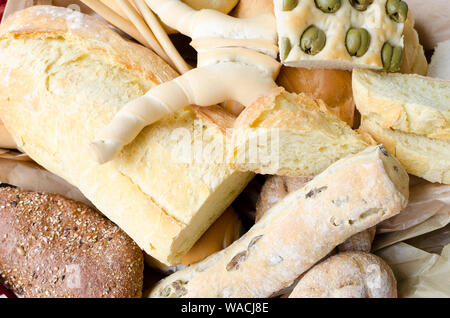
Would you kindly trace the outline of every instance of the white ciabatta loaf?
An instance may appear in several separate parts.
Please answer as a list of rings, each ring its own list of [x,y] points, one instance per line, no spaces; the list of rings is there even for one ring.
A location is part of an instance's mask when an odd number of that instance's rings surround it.
[[[384,128],[390,128],[403,132],[416,134],[438,139],[450,140],[450,81],[446,81],[417,75],[393,74],[373,72],[368,70],[356,69],[353,73],[352,81],[355,103],[362,116],[370,118]]]
[[[233,144],[232,164],[239,170],[246,171],[252,171],[263,174],[270,174],[294,176],[313,176],[321,172],[334,162],[351,153],[357,153],[368,146],[362,137],[332,113],[323,101],[314,99],[304,94],[295,94],[286,92],[283,88],[279,87],[256,101],[242,112],[235,121],[232,140]]]
[[[17,144],[39,164],[76,186],[96,207],[134,239],[139,246],[162,263],[176,265],[200,237],[229,205],[250,180],[252,174],[236,172],[228,167],[218,152],[212,152],[212,148],[222,149],[226,140],[225,129],[233,124],[234,117],[217,107],[197,111],[191,108],[186,108],[147,128],[110,163],[99,165],[90,152],[89,145],[97,133],[104,128],[123,105],[147,92],[150,88],[178,76],[171,68],[148,49],[124,40],[99,20],[68,9],[48,6],[36,6],[17,13],[3,23],[0,29],[0,78],[8,77],[10,81],[0,81],[0,116]],[[195,141],[204,150],[200,152],[188,147]]]
[[[395,277],[390,267],[380,258],[371,254],[360,252],[345,252],[332,256],[314,267],[302,277],[288,298],[397,298],[397,286]]]
[[[369,134],[375,140],[380,143],[383,143],[388,151],[398,158],[398,159],[409,173],[427,180],[431,182],[450,184],[450,140],[434,139],[419,135],[381,127],[372,117],[363,117],[360,129],[361,132]]]
[[[450,56],[450,40],[439,43],[436,47],[430,65],[429,64],[428,76],[442,79],[446,80],[450,80],[450,62],[449,64]]]
[[[351,236],[375,225],[399,213],[407,204],[409,192],[408,187],[408,175],[399,162],[381,146],[374,146],[367,149],[356,155],[349,156],[335,163],[299,190],[292,192],[268,211],[248,232],[226,249],[209,257],[203,261],[171,275],[157,284],[151,292],[152,297],[268,297],[289,286],[303,273],[324,257],[338,245]]]

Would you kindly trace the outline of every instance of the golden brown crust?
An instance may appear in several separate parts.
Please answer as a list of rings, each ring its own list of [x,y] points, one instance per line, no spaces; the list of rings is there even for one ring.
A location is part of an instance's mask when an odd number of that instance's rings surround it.
[[[296,68],[283,66],[277,79],[277,83],[282,86],[288,91],[292,93],[306,93],[314,98],[323,100],[334,114],[335,114],[342,120],[353,128],[354,120],[355,105],[353,100],[352,83],[352,73],[349,71],[325,69],[316,69]]]
[[[380,258],[374,255],[361,252],[345,252],[332,256],[314,267],[304,275],[288,298],[392,298],[397,298],[397,293],[396,279],[390,267]]]
[[[27,297],[140,297],[142,292],[143,278],[143,255],[138,246],[118,227],[95,211],[85,205],[58,195],[25,191],[9,187],[1,187],[0,193],[0,270],[3,280],[19,295]]]
[[[257,15],[268,13],[274,14],[273,0],[240,0],[237,6],[233,10],[230,14],[231,15],[238,18],[250,18]]]
[[[372,248],[372,244],[376,233],[376,227],[372,227],[349,238],[345,242],[338,246],[338,250],[341,252],[352,251],[370,252]]]

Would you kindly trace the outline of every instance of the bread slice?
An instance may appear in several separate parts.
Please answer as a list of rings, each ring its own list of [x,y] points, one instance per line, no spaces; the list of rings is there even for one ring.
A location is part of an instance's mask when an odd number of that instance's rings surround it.
[[[237,118],[234,125],[232,142],[233,144],[232,163],[236,169],[244,171],[252,171],[263,174],[271,174],[293,176],[314,176],[321,172],[334,162],[346,155],[359,152],[368,146],[361,136],[334,115],[321,100],[314,99],[304,94],[298,94],[288,93],[281,87],[274,90],[269,94],[259,99],[253,104],[245,109]]]
[[[291,285],[298,277],[349,237],[397,214],[406,206],[409,194],[408,175],[399,162],[381,146],[368,148],[356,155],[352,155],[338,161],[299,190],[290,193],[268,211],[261,220],[237,241],[227,248],[194,265],[173,274],[156,285],[150,295],[156,297],[268,297]]]
[[[450,140],[433,139],[418,135],[406,133],[391,129],[382,128],[372,117],[368,118],[363,118],[360,130],[371,135],[376,141],[383,144],[389,152],[396,156],[405,168],[410,174],[418,176],[432,182],[437,182],[446,184],[450,184]]]
[[[110,163],[99,165],[89,150],[90,141],[108,124],[119,109],[129,101],[142,95],[156,85],[175,78],[178,74],[148,49],[126,41],[99,20],[68,9],[49,6],[35,6],[11,16],[0,26],[0,78],[9,80],[0,80],[0,117],[20,148],[42,166],[74,185],[103,213],[126,232],[146,252],[167,265],[178,264],[183,256],[231,203],[252,177],[252,173],[237,172],[229,167],[220,153],[211,150],[224,148],[226,141],[226,128],[232,125],[234,117],[215,107],[199,112],[191,108],[186,108],[147,128]],[[189,148],[190,152],[184,152],[187,146],[194,145],[198,148]],[[204,149],[200,153],[194,149]]]
[[[450,62],[449,64],[450,56],[450,40],[439,43],[435,49],[429,68],[428,72],[428,76],[442,79],[446,80],[450,80]]]
[[[441,80],[414,75],[379,73],[367,70],[355,69],[353,73],[353,92],[356,105],[362,116],[371,118],[383,128],[390,128],[407,133],[412,133],[437,139],[450,140],[450,81]]]

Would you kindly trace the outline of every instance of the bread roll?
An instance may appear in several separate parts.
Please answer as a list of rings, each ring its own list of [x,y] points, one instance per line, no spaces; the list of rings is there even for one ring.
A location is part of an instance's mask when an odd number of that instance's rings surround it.
[[[236,169],[244,171],[252,171],[263,174],[271,174],[291,176],[307,176],[316,175],[321,172],[334,162],[348,154],[359,152],[369,145],[361,137],[332,113],[321,100],[316,100],[304,94],[294,94],[288,93],[280,86],[245,109],[234,122],[232,162]]]
[[[338,250],[341,252],[352,251],[356,251],[365,252],[369,253],[372,249],[372,244],[375,237],[376,231],[376,226],[368,229],[367,230],[354,235],[338,246]]]
[[[25,297],[114,297],[140,297],[142,293],[144,265],[142,251],[128,236],[115,225],[95,211],[83,204],[65,198],[59,195],[25,191],[9,187],[0,187],[0,271],[3,281],[18,295]]]
[[[408,176],[396,159],[388,154],[382,146],[369,148],[356,155],[346,157],[331,166],[302,188],[291,193],[267,212],[262,219],[237,241],[224,250],[209,257],[203,261],[173,274],[156,285],[151,293],[151,297],[268,297],[289,286],[303,273],[349,237],[399,213],[407,205],[408,195]]]
[[[198,10],[205,9],[211,9],[219,11],[223,13],[229,13],[236,5],[239,1],[240,0],[182,0],[183,2],[187,4],[194,9]]]
[[[450,80],[450,65],[449,60],[450,44],[450,40],[439,43],[435,49],[428,72],[428,76],[442,79],[446,80]]]
[[[450,81],[429,78],[416,75],[394,74],[380,73],[359,69],[353,71],[353,89],[356,105],[363,117],[369,117],[383,128],[389,128],[403,132],[426,136],[430,138],[446,140],[450,140]]]
[[[404,25],[403,36],[404,34],[404,47],[402,59],[402,65],[399,72],[409,74],[413,74],[426,75],[428,70],[428,63],[426,59],[423,46],[420,43],[418,34],[415,28],[415,22],[414,17],[410,9],[409,11],[408,18]]]
[[[96,135],[108,124],[123,105],[147,92],[152,87],[178,76],[172,69],[148,49],[124,40],[99,20],[68,9],[48,6],[36,6],[17,13],[0,26],[0,77],[10,74],[10,81],[0,81],[0,116],[17,144],[39,164],[77,187],[103,213],[126,232],[146,252],[167,265],[178,264],[193,245],[242,190],[254,174],[234,171],[225,164],[221,153],[209,150],[224,148],[227,127],[231,127],[234,117],[215,107],[203,110],[208,116],[188,107],[148,127],[111,162],[100,166],[90,152],[89,145]],[[198,147],[186,152],[186,147],[195,143]]]
[[[354,120],[355,105],[353,100],[352,83],[352,76],[351,72],[343,70],[317,69],[313,69],[286,67],[282,67],[279,75],[277,79],[277,83],[285,88],[288,92],[297,93],[306,93],[314,98],[323,100],[334,114],[353,128]]]
[[[288,298],[397,298],[397,286],[395,277],[390,267],[380,258],[374,255],[360,252],[348,252],[335,255],[327,259],[314,267],[303,276]]]

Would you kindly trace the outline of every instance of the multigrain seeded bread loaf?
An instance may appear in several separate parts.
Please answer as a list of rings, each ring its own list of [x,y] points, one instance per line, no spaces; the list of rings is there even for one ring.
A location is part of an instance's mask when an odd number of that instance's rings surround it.
[[[268,297],[291,285],[297,278],[349,237],[399,213],[407,204],[409,192],[408,183],[408,175],[399,162],[381,146],[368,148],[357,155],[348,156],[332,165],[302,188],[291,193],[268,211],[261,220],[237,241],[222,251],[213,255],[201,262],[173,274],[156,285],[149,295],[153,297]]]
[[[233,124],[234,117],[215,107],[198,111],[188,107],[148,127],[111,162],[100,166],[90,152],[89,145],[123,105],[147,92],[151,88],[177,76],[176,72],[148,49],[126,41],[99,20],[68,9],[49,6],[35,6],[10,16],[0,27],[0,77],[10,79],[0,81],[0,117],[17,144],[39,164],[74,185],[103,213],[126,232],[145,251],[163,263],[170,265],[177,264],[198,239],[231,203],[252,177],[251,173],[237,172],[229,167],[219,153],[212,150],[225,148],[225,129]]]
[[[233,151],[231,161],[235,168],[242,171],[251,171],[263,174],[268,174],[292,176],[307,176],[316,175],[321,172],[334,162],[347,155],[361,151],[368,146],[362,137],[330,111],[323,101],[314,99],[304,94],[295,94],[286,92],[283,88],[279,87],[256,101],[248,107],[239,115],[234,124],[232,143]]]
[[[261,192],[256,205],[256,222],[258,222],[269,209],[283,199],[286,195],[303,187],[307,183],[314,177],[295,177],[269,176],[261,189]],[[338,246],[338,250],[342,252],[347,251],[357,251],[370,252],[376,231],[376,227],[372,227],[349,238],[343,243]]]
[[[359,252],[346,252],[332,256],[314,267],[305,274],[300,280],[288,298],[397,298],[397,293],[396,279],[390,267],[380,258],[371,254]]]
[[[386,149],[396,157],[410,174],[417,176],[432,182],[450,184],[450,140],[445,140],[429,138],[419,135],[406,133],[388,128],[383,128],[371,117],[363,117],[359,130],[370,135],[376,141],[385,145]]]
[[[0,279],[17,294],[24,297],[140,297],[142,293],[144,264],[142,251],[126,234],[110,221],[84,204],[53,194],[24,191],[10,187],[0,187]]]
[[[402,132],[425,136],[430,138],[446,140],[450,140],[450,81],[414,75],[379,73],[367,70],[354,69],[352,79],[354,97],[357,108],[363,117],[370,118],[383,128],[391,128]]]

